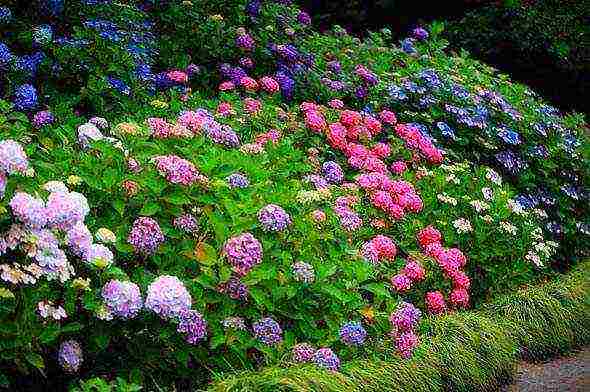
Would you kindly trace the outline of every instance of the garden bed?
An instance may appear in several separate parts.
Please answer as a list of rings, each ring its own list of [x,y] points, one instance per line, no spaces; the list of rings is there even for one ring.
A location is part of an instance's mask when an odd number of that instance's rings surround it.
[[[344,365],[340,373],[330,373],[311,366],[291,367],[275,367],[256,372],[235,375],[227,374],[220,375],[210,388],[211,391],[367,391],[375,390],[404,391],[412,390],[419,391],[493,391],[512,378],[517,360],[540,361],[586,345],[590,342],[590,262],[586,262],[571,273],[541,285],[522,289],[511,295],[503,296],[475,311],[467,311],[424,321],[427,332],[417,353],[410,362],[386,356],[380,361],[371,360],[353,361]]]

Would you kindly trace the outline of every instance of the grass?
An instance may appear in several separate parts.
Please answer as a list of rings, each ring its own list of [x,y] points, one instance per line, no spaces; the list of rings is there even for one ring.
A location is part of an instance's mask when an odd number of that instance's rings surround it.
[[[324,371],[313,366],[271,367],[258,372],[248,372],[229,375],[214,382],[210,387],[210,391],[375,391],[379,390],[396,391],[492,391],[510,379],[518,360],[542,360],[552,356],[562,354],[590,343],[590,261],[586,261],[571,272],[545,284],[524,288],[512,294],[500,297],[477,311],[460,312],[439,317],[430,317],[425,321],[426,329],[422,337],[423,342],[412,359],[404,360],[396,356],[389,356],[385,359],[360,359],[345,364],[339,373]]]

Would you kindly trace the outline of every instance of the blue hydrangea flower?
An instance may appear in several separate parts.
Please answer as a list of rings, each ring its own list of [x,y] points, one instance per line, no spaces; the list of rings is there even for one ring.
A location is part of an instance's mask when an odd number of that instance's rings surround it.
[[[401,47],[404,52],[411,55],[417,53],[417,51],[415,47],[414,48],[415,40],[411,38],[405,38],[401,43]]]
[[[12,15],[11,10],[7,7],[0,7],[0,23],[7,23],[12,19]]]
[[[118,91],[122,94],[126,95],[130,95],[131,94],[131,90],[129,86],[124,82],[121,79],[115,78],[111,76],[107,76],[107,82],[108,82],[110,86]]]
[[[37,106],[38,102],[38,98],[36,89],[30,84],[24,84],[17,87],[14,96],[14,103],[16,110],[23,111],[28,111],[32,110]]]
[[[398,101],[403,101],[408,99],[408,97],[404,91],[400,86],[393,84],[391,84],[388,88],[388,92],[391,98]]]
[[[6,70],[8,66],[11,62],[13,58],[13,54],[11,53],[10,49],[7,45],[2,42],[0,42],[0,70]]]
[[[366,331],[359,322],[348,322],[341,327],[339,334],[341,341],[347,345],[354,346],[360,346],[364,343],[367,336],[367,332]]]
[[[446,138],[455,139],[456,137],[454,130],[447,124],[444,122],[440,121],[436,123],[437,128],[441,131],[442,135]]]
[[[520,134],[504,126],[501,126],[497,128],[497,135],[506,143],[512,145],[516,145],[521,144],[522,141],[520,137]]]
[[[520,157],[510,150],[506,150],[499,153],[495,155],[496,160],[498,161],[507,172],[513,175],[517,174],[528,166]]]

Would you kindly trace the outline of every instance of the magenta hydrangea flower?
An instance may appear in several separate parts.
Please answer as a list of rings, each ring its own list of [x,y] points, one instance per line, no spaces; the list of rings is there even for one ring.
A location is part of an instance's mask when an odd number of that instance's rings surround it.
[[[127,241],[133,246],[136,253],[147,255],[152,255],[158,250],[159,246],[163,244],[165,240],[164,234],[163,234],[157,221],[149,217],[138,217],[135,221],[129,234]]]
[[[178,320],[177,331],[186,335],[186,341],[191,344],[195,344],[207,337],[207,322],[197,310],[182,309],[178,315]]]
[[[340,366],[340,361],[336,354],[329,348],[319,348],[315,353],[313,357],[313,361],[316,365],[331,371],[337,371]]]
[[[274,231],[276,232],[284,230],[291,224],[291,219],[288,213],[284,211],[283,207],[273,204],[269,204],[258,211],[258,219],[262,226],[265,231]]]
[[[44,201],[34,197],[26,193],[20,192],[16,192],[9,203],[12,210],[13,215],[26,226],[32,228],[41,228],[45,226],[48,219]]]
[[[392,314],[391,314],[389,319],[392,326],[400,332],[404,332],[413,329],[417,324],[419,320],[422,312],[411,304],[406,302],[402,302]]]
[[[419,344],[419,337],[415,333],[415,332],[410,330],[399,334],[396,338],[395,341],[396,348],[399,353],[403,358],[407,358],[411,357],[413,351]]]
[[[80,345],[77,341],[73,340],[68,340],[63,342],[60,346],[58,354],[58,361],[61,367],[68,373],[76,373],[79,369],[83,361],[83,354],[82,349]]]
[[[149,285],[145,302],[145,307],[164,318],[178,317],[182,311],[190,309],[192,300],[188,291],[184,285],[176,276],[165,275],[159,277]]]
[[[16,173],[25,174],[25,173],[29,167],[28,159],[24,150],[20,144],[13,140],[9,139],[0,141],[0,171],[2,171],[9,175]]]
[[[363,345],[367,336],[367,332],[362,326],[360,322],[356,322],[352,321],[345,324],[340,328],[339,334],[341,341],[347,345],[352,346],[359,346]]]
[[[139,288],[135,283],[128,281],[111,280],[103,286],[101,294],[105,305],[112,315],[124,319],[130,319],[136,317],[143,306],[143,300]]]
[[[306,363],[311,361],[316,351],[313,346],[308,343],[300,343],[293,346],[292,351],[292,361],[299,363]]]
[[[175,155],[166,155],[162,156],[157,156],[153,158],[153,160],[159,173],[163,176],[170,182],[174,184],[179,184],[188,186],[197,182],[203,182],[205,178],[190,161],[179,157]]]
[[[282,334],[283,332],[279,324],[273,319],[269,317],[261,319],[253,324],[253,331],[256,338],[264,344],[270,346],[277,344],[282,341]]]
[[[224,246],[224,252],[226,253],[228,260],[232,266],[234,271],[240,275],[246,275],[253,267],[261,262],[263,254],[262,246],[258,240],[250,233],[244,233],[240,235],[230,238]]]

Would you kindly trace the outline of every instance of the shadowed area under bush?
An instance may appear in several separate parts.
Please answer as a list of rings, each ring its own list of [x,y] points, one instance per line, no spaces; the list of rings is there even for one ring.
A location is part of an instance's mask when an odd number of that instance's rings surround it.
[[[396,356],[382,360],[356,360],[345,365],[340,373],[334,373],[307,366],[295,366],[288,368],[269,368],[259,372],[250,372],[221,378],[210,387],[211,391],[368,391],[377,390],[400,391],[443,391],[495,390],[510,378],[518,359],[539,360],[574,349],[590,342],[590,262],[587,261],[571,272],[543,285],[525,288],[513,294],[501,297],[476,312],[463,312],[425,320],[423,327],[428,331],[415,357],[406,361]]]

